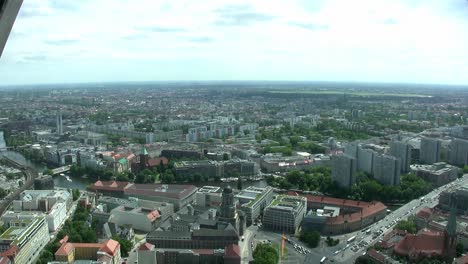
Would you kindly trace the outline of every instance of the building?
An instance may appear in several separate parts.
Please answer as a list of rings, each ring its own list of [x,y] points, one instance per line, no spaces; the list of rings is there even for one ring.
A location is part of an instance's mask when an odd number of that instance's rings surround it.
[[[400,160],[392,156],[376,154],[373,159],[373,175],[376,180],[385,185],[400,185],[400,175],[401,171],[400,166]]]
[[[420,177],[427,181],[432,183],[432,185],[436,187],[444,185],[448,183],[457,179],[458,175],[459,168],[455,167],[456,166],[449,165],[443,162],[439,162],[431,165],[411,165],[411,171],[419,177]]]
[[[196,175],[204,176],[210,179],[218,178],[222,178],[224,173],[223,172],[223,164],[220,162],[208,160],[204,160],[202,161],[183,161],[175,163],[174,167],[175,173],[178,177],[192,177]]]
[[[440,140],[431,138],[423,137],[422,139],[421,137],[420,157],[420,161],[425,164],[431,164],[436,163],[440,161],[441,147],[441,142]]]
[[[195,196],[197,189],[194,185],[162,184],[136,184],[127,182],[109,181],[96,181],[90,188],[90,190],[106,195],[121,198],[136,198],[145,200],[170,203],[174,205],[174,210],[177,211],[182,208],[191,203],[195,200]]]
[[[311,195],[306,195],[308,212],[303,221],[302,228],[310,230],[311,229],[319,231],[323,235],[336,235],[360,230],[382,219],[386,216],[387,207],[380,202],[373,201],[371,202],[366,202],[342,199],[330,197]],[[294,193],[288,193],[291,195],[298,195]]]
[[[172,231],[156,230],[149,233],[146,238],[147,242],[152,244],[157,248],[190,249],[219,249],[233,244],[237,245],[239,240],[238,233],[232,225],[228,225],[228,227],[224,229],[213,229],[203,228],[187,231]]]
[[[120,245],[117,241],[111,239],[107,240],[102,243],[72,243],[68,242],[68,236],[65,236],[65,238],[61,240],[61,246],[55,253],[55,260],[66,263],[75,263],[75,261],[82,261],[82,263],[86,263],[83,261],[97,261],[98,263],[115,264],[120,264],[122,260],[121,258]]]
[[[455,206],[457,210],[457,213],[461,215],[466,215],[468,211],[468,186],[464,185],[466,186],[460,186],[455,189],[456,190],[447,191],[443,191],[439,196],[439,202],[438,207],[446,211],[450,211],[450,201],[452,193],[455,193],[457,198]]]
[[[241,257],[239,245],[229,245],[224,248],[216,249],[156,249],[151,243],[143,243],[138,249],[138,264],[151,264],[155,263],[162,264],[170,264],[175,263],[194,264],[215,263],[234,264],[241,264]]]
[[[369,174],[373,174],[373,167],[374,155],[376,155],[377,154],[371,146],[363,144],[361,144],[358,142],[352,142],[348,144],[347,144],[345,148],[345,154],[356,159],[357,165],[357,170],[365,172]]]
[[[234,200],[234,196],[232,188],[228,186],[223,189],[222,196],[222,201],[219,212],[218,221],[220,221],[228,223],[232,225],[237,231],[240,236],[244,235],[243,234],[244,228],[241,228],[241,223],[239,217],[238,212],[236,209],[236,205]]]
[[[250,225],[255,222],[256,219],[260,216],[262,212],[271,202],[273,198],[273,189],[269,186],[261,188],[250,186],[249,187],[241,191],[235,196],[239,201],[241,208],[240,208],[245,214],[246,220],[246,224]]]
[[[390,144],[390,154],[400,160],[400,163],[401,173],[407,173],[410,171],[410,167],[412,158],[411,153],[412,153],[412,149],[411,145],[401,141],[391,141]]]
[[[133,229],[140,231],[146,232],[150,232],[159,226],[161,222],[161,217],[159,213],[156,209],[145,208],[139,207],[133,207],[122,205],[110,211],[110,217],[108,221],[115,224],[119,226],[127,225],[131,225]]]
[[[340,187],[347,188],[351,187],[355,183],[356,179],[357,167],[357,163],[356,159],[348,155],[344,154],[342,155],[336,155],[332,156],[332,177],[333,181],[337,183]]]
[[[1,57],[4,48],[6,44],[7,40],[12,28],[23,1],[21,0],[8,0],[4,1],[1,1],[0,4],[0,56]]]
[[[205,207],[216,207],[220,206],[222,201],[221,188],[217,186],[204,186],[200,188],[199,188],[196,194],[196,203],[198,206]]]
[[[298,230],[307,211],[307,201],[306,197],[296,196],[278,195],[272,202],[269,206],[265,208],[263,216],[263,223],[265,227],[272,230],[277,231],[288,233],[294,233]]]
[[[39,177],[34,179],[34,189],[37,190],[50,190],[54,189],[54,183],[53,179],[51,175],[43,175]]]
[[[62,135],[63,133],[63,126],[62,113],[60,109],[58,112],[57,110],[56,117],[56,132],[58,135]]]
[[[177,211],[191,203],[195,200],[195,196],[197,189],[194,185],[162,184],[130,184],[125,190],[125,195],[128,199],[130,197],[135,197],[140,199],[153,201],[164,202],[170,203],[174,205],[174,210]]]
[[[149,208],[156,209],[159,213],[160,217],[160,221],[165,221],[166,219],[174,214],[174,205],[166,202],[159,202],[146,200],[135,198],[124,199],[108,196],[101,196],[97,199],[97,203],[105,206],[108,212],[109,212],[116,208],[120,206],[126,206],[135,208],[138,207]]]
[[[62,190],[25,190],[20,195],[20,200],[13,200],[13,208],[15,212],[28,211],[35,211],[44,212],[46,215],[46,220],[48,224],[48,227],[51,232],[56,231],[58,227],[62,225],[66,219],[68,210],[71,208],[72,201],[72,197],[68,191]]]
[[[31,219],[19,219],[8,222],[8,228],[0,237],[0,256],[8,258],[14,263],[30,264],[34,263],[39,256],[42,249],[46,246],[49,241],[49,234],[47,224],[44,216]]]
[[[468,140],[456,138],[453,138],[450,144],[449,160],[452,165],[460,166],[464,166],[468,164]]]
[[[435,231],[423,230],[417,234],[408,234],[398,243],[394,246],[394,253],[401,256],[407,257],[412,261],[418,261],[427,258],[438,258],[443,259],[451,263],[455,256],[455,250],[457,242],[456,223],[456,194],[451,194],[450,201],[450,214],[446,228],[441,232]]]

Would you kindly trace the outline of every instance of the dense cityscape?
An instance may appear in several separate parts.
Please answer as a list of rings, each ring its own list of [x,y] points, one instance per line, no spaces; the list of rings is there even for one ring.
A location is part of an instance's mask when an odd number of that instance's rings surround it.
[[[70,263],[87,260],[103,263],[280,263],[388,263],[428,261],[438,263],[467,260],[463,254],[468,246],[466,212],[468,159],[467,92],[459,87],[443,87],[445,93],[440,94],[437,86],[411,86],[411,94],[405,93],[409,86],[348,83],[203,82],[199,83],[133,83],[19,87],[3,87],[0,100],[2,163],[1,167],[2,231],[0,238],[2,258],[19,263]]]

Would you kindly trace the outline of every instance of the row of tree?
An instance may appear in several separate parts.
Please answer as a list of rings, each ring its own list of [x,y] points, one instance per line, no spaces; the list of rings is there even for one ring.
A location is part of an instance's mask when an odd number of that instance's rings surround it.
[[[371,176],[361,172],[358,174],[356,183],[350,188],[341,188],[336,184],[332,180],[330,167],[315,167],[304,171],[291,171],[284,177],[275,177],[271,176],[266,178],[268,184],[281,189],[297,189],[307,191],[316,191],[336,197],[367,201],[378,200],[384,202],[404,202],[409,201],[424,195],[432,190],[432,185],[421,178],[413,174],[401,175],[401,185],[395,186],[383,185],[376,180]]]

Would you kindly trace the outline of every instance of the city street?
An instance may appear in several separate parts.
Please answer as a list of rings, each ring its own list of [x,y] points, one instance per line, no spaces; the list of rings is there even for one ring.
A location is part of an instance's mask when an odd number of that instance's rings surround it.
[[[344,243],[340,243],[340,247],[345,249],[335,256],[329,255],[328,258],[333,260],[338,263],[353,263],[355,259],[364,253],[369,245],[371,245],[383,238],[383,236],[391,231],[398,221],[407,219],[408,217],[417,213],[421,209],[425,207],[435,207],[438,203],[438,197],[440,193],[453,187],[468,184],[468,176],[466,173],[462,178],[433,190],[433,191],[424,196],[423,200],[419,199],[415,199],[399,208],[386,216],[384,219],[368,227],[371,231],[371,235],[361,231],[356,237],[355,242],[350,243],[350,247],[346,248],[346,240]],[[359,249],[355,252],[350,249],[354,246],[358,244],[362,241],[366,242],[368,246],[359,247]],[[374,238],[373,237],[373,233],[378,230],[382,230],[381,234]]]

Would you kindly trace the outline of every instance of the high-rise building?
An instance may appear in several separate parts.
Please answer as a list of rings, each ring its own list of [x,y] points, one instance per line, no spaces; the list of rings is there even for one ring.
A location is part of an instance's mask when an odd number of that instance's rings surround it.
[[[356,159],[357,166],[357,170],[365,172],[372,175],[373,171],[372,167],[373,165],[373,159],[375,154],[376,156],[376,152],[373,149],[368,146],[361,144],[357,142],[352,142],[348,144],[347,144],[345,148],[345,154],[346,154]]]
[[[468,164],[468,140],[456,138],[451,141],[450,145],[449,160],[452,165],[463,166]]]
[[[373,175],[376,180],[385,185],[400,185],[400,177],[401,173],[400,164],[400,160],[395,157],[387,155],[375,155],[373,162]]]
[[[441,145],[441,144],[440,140],[436,139],[423,137],[422,139],[421,137],[420,157],[420,161],[425,164],[431,164],[436,163],[440,161]]]
[[[56,114],[56,130],[58,135],[62,135],[63,133],[63,127],[62,114],[60,109]]]
[[[411,155],[412,149],[411,145],[401,141],[393,141],[391,142],[390,143],[390,153],[393,157],[394,156],[400,160],[401,173],[408,173],[410,170],[411,160],[412,156]]]
[[[346,188],[350,187],[355,183],[356,179],[357,166],[357,162],[355,158],[345,154],[339,155],[332,156],[332,177],[333,181],[337,183],[341,187],[346,187]]]
[[[2,53],[5,46],[15,20],[22,4],[23,0],[2,0],[0,3],[0,57]]]

